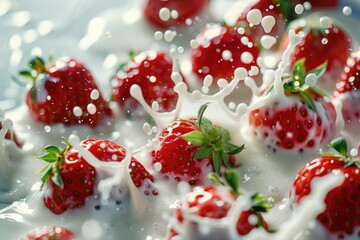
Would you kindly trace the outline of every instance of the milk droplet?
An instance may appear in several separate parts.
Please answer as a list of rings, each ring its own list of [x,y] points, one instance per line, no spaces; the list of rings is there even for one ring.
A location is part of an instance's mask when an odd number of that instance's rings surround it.
[[[234,76],[239,79],[242,80],[244,80],[248,75],[248,73],[246,69],[242,67],[238,68],[237,68],[234,73]]]
[[[308,74],[305,78],[305,82],[308,86],[312,87],[316,85],[317,81],[317,76],[313,73]]]
[[[258,218],[255,214],[251,214],[248,218],[248,222],[252,225],[254,225],[258,224]]]
[[[245,33],[245,29],[241,27],[237,29],[237,32],[241,35],[243,35]]]
[[[94,91],[93,89],[90,95],[90,98],[93,100],[97,100],[99,98],[100,94],[98,90],[94,89]]]
[[[171,30],[166,30],[164,34],[164,37],[165,41],[169,42],[173,41],[174,37],[176,36],[176,32]]]
[[[249,41],[249,38],[245,36],[244,35],[241,39],[241,43],[245,45],[247,45]]]
[[[306,3],[305,1],[303,5],[305,9],[306,10],[308,11],[311,10],[312,6],[310,2],[306,1]]]
[[[145,133],[149,133],[151,131],[151,127],[149,123],[144,123],[143,126],[143,130]]]
[[[330,28],[332,24],[332,22],[331,18],[327,17],[328,16],[325,16],[321,17],[319,21],[320,21],[321,26],[324,28]]]
[[[226,61],[230,60],[232,57],[232,53],[228,50],[224,50],[222,53],[222,59]]]
[[[87,105],[87,112],[92,115],[96,113],[97,109],[95,105],[91,103]]]
[[[47,125],[44,127],[45,132],[47,133],[51,132],[51,127]]]
[[[154,169],[155,171],[160,172],[162,168],[162,164],[158,162],[154,164]]]
[[[242,53],[241,57],[241,61],[246,64],[250,64],[253,60],[253,55],[249,52],[246,51]]]
[[[324,43],[324,45],[328,43],[328,39],[327,38],[323,38],[321,41],[323,45]]]
[[[73,113],[76,117],[80,117],[82,114],[83,113],[81,108],[79,106],[75,106],[73,109]]]
[[[262,18],[262,14],[260,10],[258,9],[253,9],[249,11],[247,15],[247,21],[252,24],[255,25],[257,25],[261,23]]]
[[[208,76],[205,76],[203,83],[204,86],[209,87],[210,87],[213,81],[213,77],[210,75],[206,75]]]
[[[103,230],[99,222],[95,220],[91,219],[84,222],[81,228],[82,232],[82,235],[84,239],[99,239],[101,238],[103,234]]]
[[[177,19],[179,16],[179,14],[177,10],[172,10],[171,13],[171,18],[173,19]]]
[[[270,33],[276,22],[275,18],[273,16],[269,15],[270,16],[266,16],[262,19],[261,24],[263,28],[266,33]]]
[[[343,9],[343,14],[346,16],[350,16],[352,13],[352,8],[348,6],[345,6]]]
[[[154,34],[154,39],[157,40],[161,40],[163,37],[163,33],[160,31],[156,31]]]
[[[256,66],[251,66],[251,68],[249,72],[249,76],[255,76],[259,74],[259,68]]]
[[[277,40],[276,37],[275,37],[268,35],[263,35],[260,40],[261,44],[265,49],[270,49],[275,43],[276,45]]]
[[[156,81],[157,80],[155,76],[150,76],[149,79],[150,82],[155,83]]]
[[[353,148],[350,150],[350,155],[353,157],[357,157],[359,153],[358,150],[359,149]]]
[[[193,40],[190,41],[190,44],[191,48],[195,49],[196,48],[198,47],[198,42],[197,41],[193,39]]]
[[[153,111],[157,111],[155,112],[159,111],[159,103],[157,101],[153,101],[155,102],[152,102],[152,106],[151,106]]]
[[[299,15],[303,13],[304,11],[304,6],[300,4],[297,4],[295,7],[295,13]]]
[[[169,9],[167,8],[161,8],[159,12],[159,18],[163,21],[168,21],[170,19],[171,15],[171,13]]]
[[[217,85],[221,88],[225,88],[228,84],[228,81],[225,79],[221,78],[217,81]]]

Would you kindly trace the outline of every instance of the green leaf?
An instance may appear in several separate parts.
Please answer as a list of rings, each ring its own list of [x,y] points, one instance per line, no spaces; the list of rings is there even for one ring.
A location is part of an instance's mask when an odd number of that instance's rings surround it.
[[[320,88],[316,86],[311,86],[313,87],[309,87],[312,91],[320,95],[320,96],[327,97],[328,97],[328,94]]]
[[[240,195],[239,188],[239,180],[237,172],[233,170],[226,170],[224,173],[224,177],[226,181],[226,182],[230,187],[237,197],[238,196]]]
[[[314,73],[317,77],[321,77],[326,71],[327,67],[327,63],[328,64],[326,60],[325,62],[313,69],[307,72],[307,74]]]
[[[42,174],[50,169],[51,169],[51,164],[48,164],[40,170],[36,175],[38,175]]]
[[[40,187],[41,191],[43,187],[47,182],[49,178],[52,173],[52,168],[50,167],[47,171],[42,177],[41,179],[42,183],[41,188]]]
[[[225,165],[226,167],[230,169],[234,167],[230,164],[229,159],[229,155],[227,153],[223,152],[222,153],[222,161]]]
[[[229,131],[228,131],[225,129],[221,127],[218,127],[218,130],[219,132],[222,136],[224,142],[226,142],[230,140],[231,138]]]
[[[29,64],[30,68],[34,69],[35,70],[39,73],[46,72],[45,63],[43,59],[37,56],[34,57],[34,58],[30,60]]]
[[[245,145],[244,144],[240,146],[236,146],[236,145],[229,143],[226,144],[226,145],[229,150],[226,153],[229,155],[235,155],[241,152],[245,147]]]
[[[216,128],[212,128],[208,130],[206,134],[210,143],[215,144],[222,138],[222,137],[221,133],[220,135],[217,129]]]
[[[212,157],[213,161],[214,171],[218,174],[220,174],[221,168],[222,159],[221,152],[217,151],[213,151],[212,153]]]
[[[217,173],[213,172],[211,172],[210,174],[209,172],[208,178],[212,181],[220,185],[225,186],[224,182],[220,179],[220,177]]]
[[[60,149],[58,147],[54,146],[53,146],[49,145],[51,146],[46,146],[44,149],[46,152],[54,154],[60,154]]]
[[[347,144],[345,138],[341,137],[339,137],[330,142],[329,147],[333,148],[334,149],[343,156],[346,157],[348,156],[348,151]]]
[[[252,204],[252,209],[256,212],[266,212],[273,207],[273,203],[271,202],[262,195],[258,193],[256,193],[251,196]]]
[[[193,131],[188,133],[187,133],[183,135],[182,136],[183,139],[192,144],[196,146],[202,146],[205,142],[205,135],[200,131]]]
[[[312,110],[315,112],[317,112],[316,107],[313,100],[309,94],[305,92],[301,91],[299,93],[303,99],[304,99],[306,103],[310,108]]]
[[[55,154],[51,153],[46,153],[46,154],[39,156],[38,159],[45,161],[49,163],[55,163],[57,160],[57,156]]]
[[[213,148],[212,147],[207,145],[202,145],[204,146],[201,146],[195,154],[194,157],[194,159],[198,160],[201,159],[208,157],[212,155]]]
[[[21,70],[19,73],[19,74],[22,78],[27,79],[33,81],[35,79],[32,75],[30,71],[26,70]]]
[[[205,103],[207,104],[203,104],[199,109],[198,114],[197,118],[198,116],[198,126],[201,128],[202,125],[201,124],[203,119],[203,115],[209,104],[210,103]]]

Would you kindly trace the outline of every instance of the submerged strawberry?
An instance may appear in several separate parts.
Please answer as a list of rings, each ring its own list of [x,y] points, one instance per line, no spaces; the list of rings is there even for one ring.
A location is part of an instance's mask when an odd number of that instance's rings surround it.
[[[305,59],[305,69],[313,69],[325,62],[327,62],[326,74],[324,75],[319,83],[324,90],[327,90],[329,93],[333,91],[336,82],[339,78],[349,56],[351,51],[351,43],[349,35],[331,19],[332,23],[330,27],[328,28],[323,27],[320,22],[320,17],[316,16],[312,16],[292,22],[289,28],[298,32],[302,31],[305,35],[300,44],[296,46],[291,56],[291,66],[294,66],[296,62],[301,59]],[[284,49],[288,44],[288,37],[286,34],[282,44]]]
[[[208,0],[198,0],[194,1],[190,0],[173,0],[169,1],[157,0],[146,0],[145,8],[144,11],[144,15],[150,23],[157,27],[164,28],[180,26],[185,25],[187,19],[191,19],[197,16],[202,12],[208,4]],[[168,19],[161,19],[160,17],[162,9],[167,9],[171,12]]]
[[[338,100],[342,103],[342,113],[345,120],[349,122],[359,123],[360,115],[360,50],[355,51],[349,59],[348,58],[347,65],[342,74],[340,79],[336,85],[336,88],[333,94],[333,97]]]
[[[106,115],[111,116],[112,112],[107,103],[101,94],[91,74],[80,62],[75,59],[65,57],[58,60],[53,64],[47,65],[40,57],[36,57],[30,61],[29,65],[31,69],[30,71],[26,70],[20,72],[20,76],[29,79],[33,82],[26,95],[26,102],[30,110],[31,115],[39,121],[43,123],[50,124],[62,123],[68,125],[73,125],[82,124],[95,127],[100,123],[102,118]]]
[[[138,84],[142,90],[142,93],[146,102],[150,105],[156,100],[159,104],[159,111],[170,111],[174,109],[176,105],[178,97],[173,89],[175,84],[171,78],[173,65],[171,57],[168,53],[164,52],[147,51],[136,55],[132,55],[128,63],[122,65],[112,82],[113,88],[113,99],[117,101],[123,110],[130,114],[136,114],[139,110],[140,105],[137,100],[131,97],[130,92],[131,85]]]
[[[53,146],[49,146],[45,148],[46,154],[38,158],[49,163],[40,173],[44,173],[42,178],[43,186],[46,186],[43,197],[46,207],[56,214],[60,214],[68,209],[79,208],[84,206],[86,198],[93,195],[95,186],[98,181],[96,168],[89,164],[85,159],[81,157],[78,151],[67,143],[65,148],[61,150]],[[115,161],[120,162],[125,158],[126,152],[124,148],[110,141],[101,139],[90,138],[80,142],[81,146],[95,156],[98,160],[106,162],[111,162]],[[153,176],[145,169],[143,165],[134,158],[132,158],[129,167],[131,178],[136,187],[141,187],[146,179],[153,181]],[[155,195],[158,193],[152,193]]]
[[[238,188],[238,179],[235,172],[227,170],[224,175],[230,185],[231,189],[224,186],[212,186],[208,185],[194,187],[184,198],[184,202],[178,205],[174,214],[178,224],[169,227],[166,240],[175,240],[175,236],[181,235],[195,239],[229,239],[227,227],[221,226],[220,222],[225,219],[230,215],[229,211],[236,202],[236,198],[241,195]],[[273,205],[260,194],[255,193],[250,196],[251,207],[238,213],[237,217],[236,229],[239,236],[244,236],[248,234],[254,229],[259,228],[263,228],[268,231],[268,226],[261,213],[266,211]],[[213,222],[206,235],[201,230],[202,222],[209,223],[209,220]],[[213,174],[211,178],[214,178],[223,185],[219,177]],[[176,229],[182,229],[187,232],[177,232]],[[234,216],[233,211],[230,216]],[[256,220],[251,222],[251,218]]]
[[[231,138],[230,134],[226,129],[213,125],[211,121],[203,117],[207,105],[203,105],[199,110],[198,119],[180,119],[176,120],[163,130],[158,137],[161,145],[160,149],[152,152],[152,164],[161,164],[161,174],[169,178],[181,181],[186,181],[193,185],[201,184],[205,178],[207,174],[214,170],[219,174],[221,170],[222,164],[231,169],[231,156],[240,152],[244,147],[243,145],[240,147],[230,143]]]
[[[320,178],[334,171],[338,172],[339,171],[345,176],[345,180],[341,185],[336,187],[328,192],[325,198],[326,209],[317,216],[317,221],[321,224],[331,233],[335,235],[337,239],[344,239],[345,235],[350,234],[354,234],[358,236],[357,230],[360,225],[360,216],[359,207],[360,203],[359,192],[360,180],[359,173],[360,161],[358,156],[351,156],[348,154],[346,142],[344,138],[337,138],[331,142],[329,146],[333,148],[336,152],[335,154],[324,154],[323,156],[313,160],[309,163],[299,172],[294,181],[290,199],[293,199],[293,204],[301,204],[302,199],[311,194],[313,180]]]
[[[292,75],[284,79],[284,97],[280,99],[276,98],[273,101],[270,97],[274,90],[273,88],[264,93],[264,97],[268,96],[270,100],[265,103],[260,107],[251,111],[249,115],[249,124],[253,132],[263,143],[274,151],[278,150],[296,152],[301,152],[316,149],[330,140],[335,131],[335,125],[336,113],[333,105],[323,94],[320,89],[315,86],[309,86],[310,83],[305,82],[306,76],[311,73],[320,76],[326,68],[326,63],[319,67],[308,72],[306,72],[304,65],[304,60],[300,60],[295,64]]]
[[[76,238],[75,237],[74,233],[67,229],[63,227],[47,226],[42,226],[44,227],[39,227],[32,230],[25,235],[19,240],[73,240]]]
[[[228,80],[232,80],[235,68],[243,67],[250,71],[251,66],[257,66],[256,62],[259,55],[259,50],[253,40],[251,35],[244,33],[244,35],[239,34],[236,29],[216,24],[211,24],[196,37],[197,47],[191,50],[192,62],[192,67],[193,71],[199,78],[203,79],[205,76],[210,75],[216,80],[220,78],[224,78]]]

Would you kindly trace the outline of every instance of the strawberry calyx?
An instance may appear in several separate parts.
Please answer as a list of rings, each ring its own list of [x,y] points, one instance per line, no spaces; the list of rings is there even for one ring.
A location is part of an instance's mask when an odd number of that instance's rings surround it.
[[[355,157],[348,154],[348,149],[347,144],[345,138],[341,137],[340,137],[333,140],[332,140],[328,146],[336,151],[336,153],[335,154],[331,153],[327,153],[321,152],[322,156],[332,157],[336,157],[343,160],[345,164],[344,167],[349,167],[354,165],[358,168],[360,168],[360,161],[359,157]]]
[[[190,120],[186,119],[183,121],[189,121],[198,126],[199,130],[196,130],[182,135],[183,139],[195,146],[199,146],[200,147],[194,155],[194,159],[199,160],[210,156],[212,157],[214,170],[217,174],[220,174],[222,163],[228,168],[233,168],[229,161],[229,156],[239,154],[244,148],[244,144],[240,146],[235,145],[229,142],[231,139],[230,133],[225,129],[217,126],[213,126],[211,121],[203,117],[203,115],[209,103],[206,103],[199,108],[197,120]]]
[[[48,71],[45,61],[41,57],[37,56],[36,56],[29,61],[28,65],[30,69],[28,70],[23,70],[19,71],[19,75],[23,78],[27,80],[35,81],[36,77],[39,75]],[[50,60],[53,57],[49,57]]]
[[[312,95],[315,93],[316,94],[324,97],[328,95],[320,88],[316,86],[310,86],[306,81],[306,76],[310,74],[315,74],[317,78],[321,77],[325,73],[327,66],[327,61],[315,68],[309,71],[306,71],[305,64],[305,58],[304,58],[297,61],[293,66],[291,75],[284,75],[282,78],[284,90],[288,93],[292,94],[296,94],[300,96],[310,108],[312,110],[317,113],[316,107],[314,103]],[[273,85],[268,91],[268,93],[273,89]]]
[[[62,178],[61,179],[60,169],[65,158],[65,154],[69,149],[71,146],[65,138],[64,139],[63,144],[65,144],[65,148],[61,149],[55,146],[50,145],[45,147],[44,149],[45,153],[37,158],[48,163],[44,168],[39,171],[38,175],[43,174],[41,178],[42,184],[40,189],[42,189],[45,184],[51,179],[54,183],[62,189],[64,188],[64,184]]]
[[[239,178],[237,172],[231,169],[226,169],[223,176],[223,181],[220,176],[216,173],[214,172],[209,174],[209,179],[222,186],[225,186],[230,187],[231,192],[237,197],[238,197],[242,194],[239,187]],[[263,195],[256,192],[250,195],[251,207],[251,211],[258,216],[259,221],[258,222],[257,226],[265,228],[266,226],[262,217],[261,218],[261,213],[264,213],[273,208],[273,201],[270,199],[266,199]]]

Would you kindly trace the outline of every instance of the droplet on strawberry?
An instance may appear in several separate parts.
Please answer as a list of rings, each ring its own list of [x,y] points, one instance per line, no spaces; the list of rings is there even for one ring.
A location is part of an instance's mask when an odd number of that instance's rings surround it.
[[[198,35],[195,40],[197,46],[193,48],[191,52],[192,60],[192,65],[193,71],[200,79],[204,79],[206,75],[211,75],[216,81],[220,78],[224,78],[228,80],[232,80],[235,68],[243,67],[250,71],[251,66],[257,66],[256,62],[259,55],[259,50],[256,45],[251,36],[246,33],[243,35],[239,34],[236,29],[230,27],[222,26],[218,24],[211,24]]]
[[[342,113],[344,118],[347,123],[358,123],[360,116],[360,49],[355,52],[351,54],[353,55],[347,60],[347,64],[343,72],[339,81],[337,82],[335,90],[333,94],[333,97],[338,100],[342,103]]]
[[[334,149],[336,153],[323,154],[323,156],[313,160],[301,169],[294,181],[290,199],[292,199],[294,204],[301,204],[302,199],[311,194],[312,186],[312,181],[316,178],[320,178],[328,174],[333,171],[340,171],[345,177],[344,182],[339,186],[329,191],[324,200],[326,207],[324,211],[317,216],[317,221],[321,224],[331,233],[340,238],[348,234],[354,234],[354,231],[359,228],[360,224],[359,220],[360,216],[358,209],[360,202],[359,194],[360,178],[359,174],[360,172],[360,160],[358,156],[351,156],[348,154],[346,142],[344,138],[337,138],[330,143],[330,147]]]
[[[77,150],[65,142],[66,146],[63,150],[53,146],[49,146],[45,148],[45,154],[39,157],[39,159],[50,163],[39,172],[43,174],[42,179],[44,190],[44,202],[47,208],[56,214],[60,214],[68,209],[81,208],[85,205],[86,198],[94,195],[95,187],[100,179],[97,179],[97,169],[91,165],[83,158],[79,154]],[[81,141],[80,145],[96,157],[99,161],[110,162],[121,162],[126,157],[126,152],[124,148],[108,140],[92,138]],[[158,195],[157,191],[151,188],[148,182],[154,182],[153,176],[145,169],[143,165],[133,157],[128,167],[130,176],[134,184],[138,188],[143,187],[145,195]]]
[[[29,108],[31,115],[39,121],[43,123],[50,124],[62,123],[66,125],[76,125],[80,124],[87,125],[91,127],[96,127],[106,115],[111,116],[112,112],[107,103],[101,94],[91,74],[84,65],[77,60],[73,58],[64,57],[59,59],[54,63],[47,64],[41,57],[36,57],[29,62],[30,70],[26,70],[20,71],[20,77],[30,80],[31,86],[26,95],[26,102]],[[100,94],[92,94],[94,91]]]
[[[149,51],[136,54],[134,54],[126,64],[121,65],[112,82],[113,90],[113,99],[118,102],[123,111],[131,115],[143,115],[144,111],[138,102],[130,94],[130,87],[135,84],[139,85],[142,90],[142,93],[147,104],[151,106],[154,101],[159,102],[159,111],[161,112],[174,110],[178,97],[173,89],[175,84],[171,78],[173,65],[171,57],[168,53],[164,52]]]
[[[144,11],[144,15],[148,21],[152,24],[157,27],[164,28],[181,26],[185,25],[187,19],[191,19],[199,15],[205,8],[208,4],[208,0],[198,0],[194,1],[190,0],[174,0],[170,1],[156,0],[147,0],[145,6]]]

